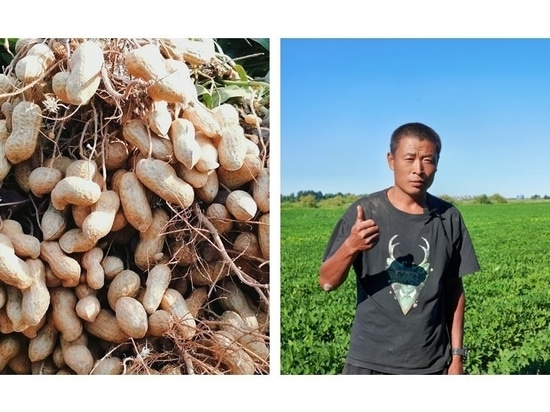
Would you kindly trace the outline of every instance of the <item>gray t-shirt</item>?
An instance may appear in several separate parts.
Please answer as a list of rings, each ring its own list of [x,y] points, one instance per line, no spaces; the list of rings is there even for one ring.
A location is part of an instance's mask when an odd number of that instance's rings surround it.
[[[480,270],[469,234],[460,213],[453,205],[428,194],[429,207],[421,214],[410,214],[397,209],[388,201],[387,189],[363,197],[350,206],[337,224],[328,243],[323,260],[332,255],[347,238],[356,219],[356,207],[359,203],[364,209],[366,219],[372,218],[379,227],[380,233],[378,244],[369,251],[358,254],[353,264],[357,285],[357,307],[352,329],[347,362],[352,365],[391,374],[420,374],[437,372],[444,369],[449,359],[449,335],[446,324],[444,279],[450,277],[460,277]]]

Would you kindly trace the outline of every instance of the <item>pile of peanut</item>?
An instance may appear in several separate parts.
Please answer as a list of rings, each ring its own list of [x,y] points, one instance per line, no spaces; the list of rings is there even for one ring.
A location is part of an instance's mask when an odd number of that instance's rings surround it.
[[[201,99],[199,81],[237,78],[231,59],[217,51],[213,39],[19,39],[12,62],[0,76],[0,374],[269,374],[269,107],[253,99],[237,99],[209,107]]]

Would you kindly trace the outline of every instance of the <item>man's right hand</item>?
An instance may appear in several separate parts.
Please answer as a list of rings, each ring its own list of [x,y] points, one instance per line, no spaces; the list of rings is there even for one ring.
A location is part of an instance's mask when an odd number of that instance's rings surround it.
[[[357,216],[354,225],[352,226],[350,234],[347,241],[350,247],[357,252],[370,250],[377,244],[380,234],[379,229],[374,220],[370,219],[365,220],[364,211],[361,205],[357,205]]]
[[[337,249],[335,253],[322,263],[320,268],[319,285],[327,292],[338,288],[345,280],[353,261],[359,252],[372,249],[377,243],[380,235],[379,229],[375,222],[371,219],[365,220],[364,212],[362,207],[357,205],[357,216],[354,224],[351,229],[350,234],[344,243]]]

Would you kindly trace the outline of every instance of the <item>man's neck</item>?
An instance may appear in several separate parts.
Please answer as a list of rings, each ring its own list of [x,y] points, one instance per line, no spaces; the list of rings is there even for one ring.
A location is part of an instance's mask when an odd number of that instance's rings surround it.
[[[388,199],[393,206],[402,211],[407,213],[414,214],[423,214],[428,205],[427,193],[422,193],[421,195],[413,197],[401,191],[393,185],[387,192]]]

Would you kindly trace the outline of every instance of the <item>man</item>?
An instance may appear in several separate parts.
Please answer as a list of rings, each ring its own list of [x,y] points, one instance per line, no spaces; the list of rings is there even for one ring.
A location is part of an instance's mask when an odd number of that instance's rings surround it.
[[[426,192],[434,181],[441,150],[441,142],[437,132],[422,123],[407,123],[397,128],[392,135],[387,161],[394,174],[394,184],[390,188],[359,198],[343,215],[334,229],[325,252],[319,275],[319,283],[325,291],[335,290],[344,282],[352,265],[356,274],[357,294],[357,308],[351,332],[350,345],[343,374],[463,374],[463,334],[465,295],[461,278],[480,269],[470,237],[461,215],[454,206]]]

